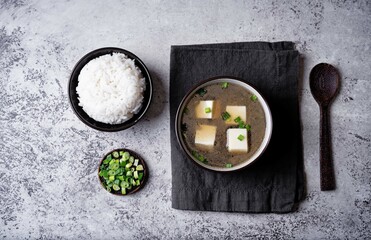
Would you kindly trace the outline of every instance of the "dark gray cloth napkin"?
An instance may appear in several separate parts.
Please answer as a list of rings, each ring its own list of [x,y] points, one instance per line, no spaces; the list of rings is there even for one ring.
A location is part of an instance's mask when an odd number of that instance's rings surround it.
[[[294,211],[299,201],[303,198],[304,186],[304,178],[301,127],[299,114],[298,91],[299,53],[295,50],[292,42],[245,42],[239,43],[175,46],[171,46],[170,95],[171,156],[172,170],[172,207],[177,209],[192,210],[223,211],[265,213],[272,212],[281,213]],[[273,133],[270,143],[263,156],[250,166],[240,171],[231,173],[219,173],[206,170],[191,162],[183,152],[177,141],[175,131],[175,117],[177,109],[183,97],[196,83],[214,76],[233,76],[241,78],[254,85],[266,98],[272,112],[273,120]]]

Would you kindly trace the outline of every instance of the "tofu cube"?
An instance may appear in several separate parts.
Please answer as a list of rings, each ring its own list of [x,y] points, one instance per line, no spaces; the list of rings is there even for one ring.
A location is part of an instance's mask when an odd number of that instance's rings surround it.
[[[243,153],[247,153],[248,151],[248,138],[247,129],[237,128],[231,128],[227,130],[227,147],[229,152]]]
[[[212,100],[207,100],[205,101],[201,101],[196,105],[195,109],[196,113],[196,117],[198,118],[205,119],[211,119],[213,118],[214,106],[214,101]]]
[[[216,136],[216,130],[217,130],[216,126],[208,125],[199,125],[197,129],[196,128],[195,140],[195,144],[201,146],[201,147],[212,148],[214,145],[215,140]]]
[[[234,122],[234,118],[235,119],[238,117],[240,117],[242,121],[246,123],[246,106],[226,106],[226,112],[227,112],[232,116],[227,120],[224,122],[227,124],[233,124],[237,125],[239,123]]]

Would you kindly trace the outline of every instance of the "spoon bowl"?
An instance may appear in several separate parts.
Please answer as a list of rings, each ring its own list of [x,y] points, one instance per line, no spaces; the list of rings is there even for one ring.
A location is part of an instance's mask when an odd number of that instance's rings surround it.
[[[320,167],[321,189],[323,191],[331,190],[335,189],[335,181],[333,165],[331,143],[331,130],[329,116],[329,107],[339,90],[340,86],[340,75],[336,68],[329,64],[325,63],[320,63],[311,70],[310,77],[310,86],[311,92],[320,107]]]
[[[312,94],[319,105],[326,104],[324,105],[329,105],[336,95],[340,87],[340,77],[339,73],[336,68],[329,64],[325,63],[320,63],[315,66],[312,70],[310,74],[310,87]]]

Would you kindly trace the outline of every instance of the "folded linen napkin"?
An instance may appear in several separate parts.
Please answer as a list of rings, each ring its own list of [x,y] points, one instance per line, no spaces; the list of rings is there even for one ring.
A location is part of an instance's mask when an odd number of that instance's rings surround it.
[[[294,211],[299,201],[303,199],[304,185],[304,178],[301,127],[299,113],[298,90],[299,52],[295,50],[292,42],[244,42],[240,43],[171,46],[170,79],[170,113],[172,180],[172,207],[177,209],[190,210],[219,211],[265,213],[271,212],[282,213]],[[214,76],[233,76],[241,78],[255,86],[265,97],[271,109],[273,120],[273,131],[270,143],[264,154],[255,163],[240,171],[229,173],[219,173],[206,170],[192,163],[187,157],[177,142],[175,131],[175,118],[177,109],[183,97],[196,83]]]

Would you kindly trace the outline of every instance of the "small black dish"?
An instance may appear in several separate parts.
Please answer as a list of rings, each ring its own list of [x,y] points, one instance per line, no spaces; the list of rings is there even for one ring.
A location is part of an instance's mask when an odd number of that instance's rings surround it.
[[[145,162],[143,158],[138,154],[130,149],[121,148],[119,149],[115,149],[111,151],[104,155],[99,164],[98,171],[98,178],[100,182],[102,187],[108,192],[112,194],[118,196],[126,196],[134,193],[137,192],[145,186],[148,176],[148,170]],[[120,192],[113,191],[109,192],[105,187],[103,183],[104,179],[103,177],[99,176],[99,173],[101,169],[101,166],[108,155],[113,154],[113,152],[121,152],[119,151],[128,152],[129,152],[131,156],[135,157],[134,158],[139,160],[139,165],[140,163],[143,167],[143,177],[139,186],[134,187],[131,189],[127,191],[125,195],[120,193]]]
[[[137,56],[132,53],[128,51],[123,49],[110,47],[106,47],[95,50],[87,54],[81,58],[75,66],[72,72],[69,83],[68,89],[68,93],[71,106],[78,118],[84,123],[90,127],[101,131],[112,132],[124,130],[132,126],[138,122],[144,115],[148,109],[151,103],[153,87],[152,86],[152,80],[149,71],[145,65]],[[97,121],[88,116],[88,114],[78,105],[79,101],[77,91],[76,93],[76,88],[78,84],[78,77],[83,67],[90,61],[100,56],[114,53],[122,53],[128,56],[129,58],[134,60],[135,64],[140,70],[145,80],[146,85],[146,89],[143,94],[144,99],[143,100],[142,107],[139,112],[130,119],[123,123],[119,124],[108,124]]]

